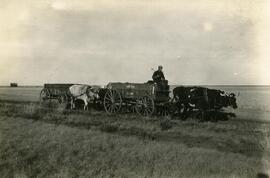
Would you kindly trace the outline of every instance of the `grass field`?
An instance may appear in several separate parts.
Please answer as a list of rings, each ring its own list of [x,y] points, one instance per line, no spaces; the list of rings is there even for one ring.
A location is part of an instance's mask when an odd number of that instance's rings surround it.
[[[172,120],[156,117],[146,118],[133,115],[121,114],[109,116],[102,112],[90,111],[90,113],[65,111],[61,106],[56,107],[48,105],[41,107],[34,103],[0,102],[0,177],[104,177],[244,177],[256,177],[260,173],[269,174],[270,162],[270,123],[235,119],[227,121],[211,122],[200,122],[190,119],[186,121]]]

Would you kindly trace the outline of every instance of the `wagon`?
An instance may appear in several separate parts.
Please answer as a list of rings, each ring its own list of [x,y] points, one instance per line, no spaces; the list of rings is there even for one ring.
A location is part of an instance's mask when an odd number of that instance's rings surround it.
[[[44,86],[40,93],[40,102],[55,100],[57,100],[61,103],[62,102],[67,102],[69,99],[69,87],[75,84],[44,84]]]
[[[113,83],[109,83],[106,88],[104,94],[101,98],[103,101],[104,108],[107,113],[116,113],[123,109],[131,111],[136,112],[144,116],[148,116],[154,113],[158,113],[160,109],[158,108],[164,108],[166,104],[170,101],[169,92],[169,86],[166,86],[166,89],[161,89],[154,83],[122,83],[117,82]]]

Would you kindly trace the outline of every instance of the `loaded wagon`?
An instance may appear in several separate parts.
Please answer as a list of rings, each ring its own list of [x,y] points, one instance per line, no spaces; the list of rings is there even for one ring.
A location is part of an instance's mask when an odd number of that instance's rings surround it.
[[[106,88],[101,90],[103,94],[99,94],[103,103],[104,108],[107,113],[116,113],[124,109],[131,111],[136,112],[144,116],[148,116],[159,112],[161,108],[165,111],[166,105],[170,100],[169,93],[170,93],[168,85],[161,89],[157,84],[149,82],[147,83],[124,83],[117,82],[113,83],[109,83]]]
[[[57,100],[61,103],[62,102],[67,102],[69,99],[69,87],[75,84],[44,84],[44,86],[40,93],[40,102],[55,100]]]

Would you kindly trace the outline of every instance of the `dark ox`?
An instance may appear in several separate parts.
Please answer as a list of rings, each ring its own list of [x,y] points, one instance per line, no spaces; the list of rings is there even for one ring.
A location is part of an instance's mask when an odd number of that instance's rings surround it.
[[[181,86],[173,89],[173,99],[178,103],[180,103],[186,107],[184,108],[196,108],[201,110],[204,111],[212,109],[218,110],[224,107],[231,107],[235,109],[237,108],[235,93],[227,94],[223,91],[220,90],[210,89],[202,87],[187,87]]]

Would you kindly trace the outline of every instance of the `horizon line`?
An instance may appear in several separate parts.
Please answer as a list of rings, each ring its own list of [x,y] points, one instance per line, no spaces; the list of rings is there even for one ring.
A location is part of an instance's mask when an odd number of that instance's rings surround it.
[[[270,84],[168,84],[170,85],[187,86],[269,86],[270,88]],[[45,83],[43,84],[29,84],[19,85],[19,83],[17,87],[43,87]],[[48,83],[51,84],[73,84],[71,83],[65,82],[67,83]],[[94,86],[94,85],[101,86],[108,85],[106,84],[90,84]],[[0,87],[12,87],[9,85],[0,85]],[[137,83],[135,82],[120,82],[123,83]],[[76,84],[78,84],[77,82]]]

